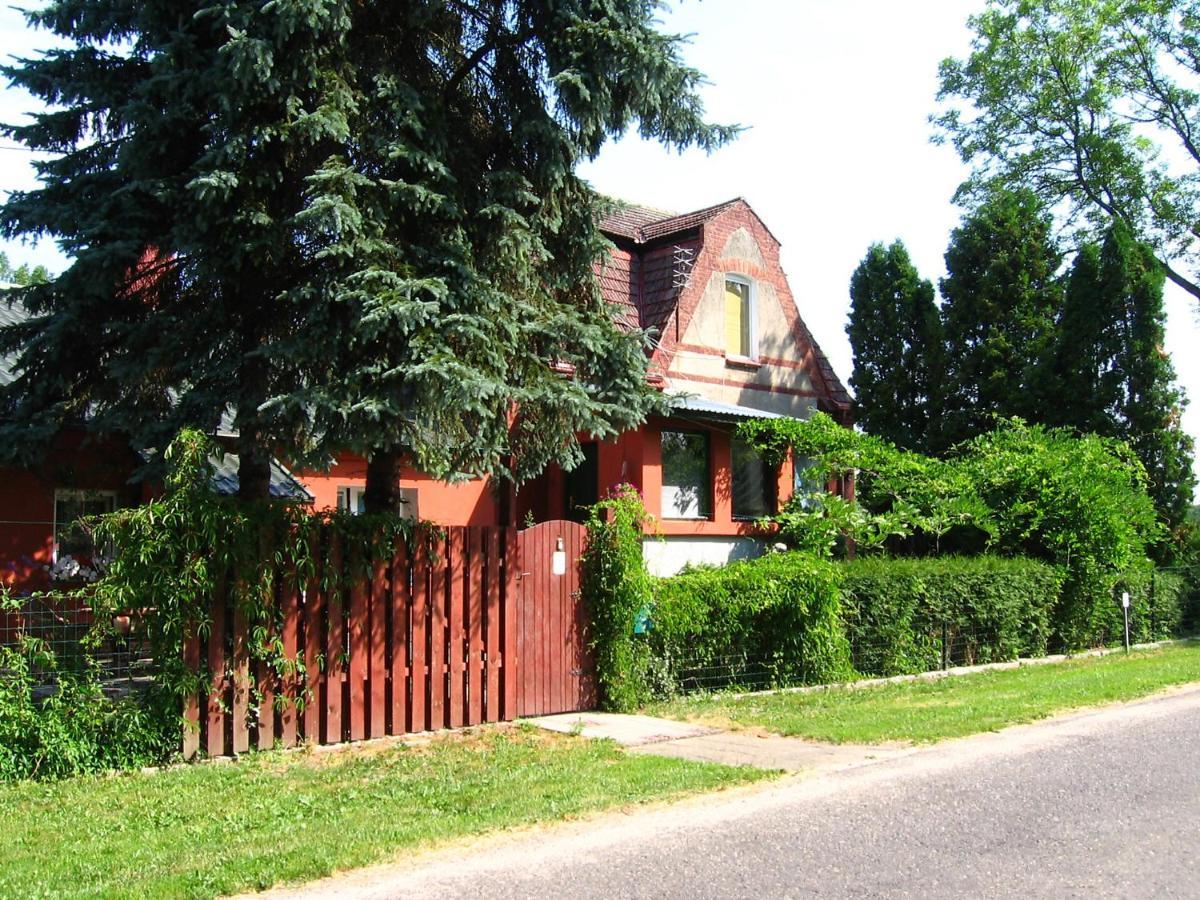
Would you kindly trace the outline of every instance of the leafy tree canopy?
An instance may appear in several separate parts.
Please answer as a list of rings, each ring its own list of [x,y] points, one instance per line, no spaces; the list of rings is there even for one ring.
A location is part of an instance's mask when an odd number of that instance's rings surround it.
[[[945,104],[934,118],[940,138],[950,140],[965,161],[974,165],[973,177],[960,188],[960,197],[969,201],[994,184],[1026,187],[1062,213],[1066,230],[1102,233],[1116,219],[1153,248],[1171,280],[1200,300],[1200,143],[1200,3],[1195,0],[991,0],[983,13],[968,19],[975,36],[968,59],[947,59],[941,64],[939,100]]]
[[[49,281],[50,277],[48,269],[43,265],[37,265],[32,267],[27,263],[22,263],[14,267],[11,263],[7,254],[0,250],[0,285],[28,286],[32,284],[40,284]]]

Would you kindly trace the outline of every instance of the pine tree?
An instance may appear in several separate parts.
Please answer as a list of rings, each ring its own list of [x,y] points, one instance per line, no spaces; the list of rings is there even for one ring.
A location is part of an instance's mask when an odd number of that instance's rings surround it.
[[[19,353],[20,378],[5,392],[18,410],[0,445],[19,446],[86,410],[98,428],[118,429],[153,447],[185,423],[212,429],[229,412],[237,428],[243,496],[264,497],[272,451],[304,463],[350,447],[371,455],[376,487],[405,452],[431,473],[526,474],[552,460],[573,461],[580,431],[605,436],[638,423],[655,401],[644,381],[643,335],[618,333],[593,281],[591,266],[602,249],[595,201],[574,167],[630,125],[673,146],[717,147],[736,130],[705,123],[696,91],[701,76],[679,60],[679,38],[655,30],[653,5],[635,1],[417,3],[351,2],[273,4],[224,2],[183,14],[171,3],[59,0],[29,17],[71,45],[5,69],[10,79],[57,107],[5,132],[30,147],[61,154],[41,167],[42,188],[12,196],[0,214],[4,234],[54,234],[75,259],[63,276],[20,296],[35,318],[0,338]],[[387,487],[370,491],[378,508],[388,504]]]
[[[940,384],[944,376],[944,358],[940,320],[931,282],[920,277],[901,241],[897,240],[886,249],[880,242],[872,245],[852,276],[850,284],[851,308],[847,330],[853,354],[851,384],[855,392],[856,421],[868,432],[884,438],[905,449],[927,452],[930,446],[930,430],[938,418]]]
[[[947,362],[943,414],[935,449],[943,450],[993,426],[996,416],[1018,416],[1039,422],[1044,396],[1040,377],[1055,343],[1055,320],[1060,304],[1061,286],[1056,276],[1062,258],[1051,237],[1051,221],[1032,193],[1021,191],[994,193],[953,232],[945,257],[948,275],[941,282],[943,326],[945,331]]]

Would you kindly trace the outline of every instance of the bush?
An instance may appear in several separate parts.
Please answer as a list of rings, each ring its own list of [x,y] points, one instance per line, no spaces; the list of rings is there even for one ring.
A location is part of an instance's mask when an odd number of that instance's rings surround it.
[[[983,556],[968,558],[865,558],[841,564],[842,615],[856,668],[865,674],[886,676],[940,669],[944,661],[953,664],[977,664],[1045,654],[1050,633],[1050,612],[1055,606],[1064,580],[1060,570],[1031,559]]]
[[[124,698],[107,697],[97,678],[96,669],[85,647],[69,661],[60,659],[43,639],[21,634],[16,643],[0,647],[0,781],[23,779],[58,779],[86,773],[132,768],[162,763],[178,752],[180,716],[170,698],[152,690]],[[0,613],[4,604],[19,608],[12,598],[0,597]]]
[[[715,687],[743,682],[748,671],[758,670],[769,684],[834,682],[853,676],[847,643],[839,622],[838,568],[833,563],[798,553],[788,553],[732,563],[724,567],[695,569],[655,582],[648,645],[669,687]]]
[[[1169,639],[1178,636],[1182,631],[1187,584],[1182,575],[1171,572],[1152,571],[1148,567],[1127,575],[1123,582],[1119,582],[1110,607],[1116,611],[1112,616],[1116,623],[1116,633],[1108,643],[1119,643],[1123,638],[1123,615],[1117,598],[1122,589],[1130,592],[1130,639],[1134,643]]]

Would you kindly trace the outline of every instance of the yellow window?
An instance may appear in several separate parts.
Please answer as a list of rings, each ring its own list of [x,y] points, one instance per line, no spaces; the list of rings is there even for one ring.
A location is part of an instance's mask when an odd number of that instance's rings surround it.
[[[725,283],[726,354],[731,356],[752,357],[751,330],[751,310],[750,285],[745,282],[729,279]]]

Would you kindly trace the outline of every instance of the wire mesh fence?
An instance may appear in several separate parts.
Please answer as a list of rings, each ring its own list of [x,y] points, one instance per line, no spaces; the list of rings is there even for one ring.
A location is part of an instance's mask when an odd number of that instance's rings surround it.
[[[119,694],[142,688],[153,680],[155,665],[138,617],[134,615],[115,616],[109,621],[97,623],[90,607],[79,597],[55,594],[34,594],[17,600],[12,607],[0,611],[0,645],[23,656],[36,685],[51,689],[63,673],[97,679],[108,694]]]

